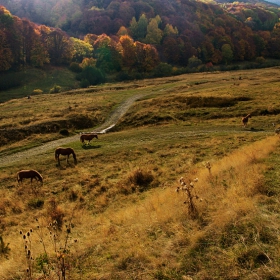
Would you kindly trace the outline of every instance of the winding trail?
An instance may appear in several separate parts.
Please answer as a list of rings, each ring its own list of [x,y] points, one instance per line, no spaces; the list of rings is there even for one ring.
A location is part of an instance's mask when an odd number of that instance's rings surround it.
[[[76,135],[56,140],[48,142],[40,146],[29,149],[28,150],[0,157],[0,166],[7,166],[12,164],[18,161],[46,153],[46,152],[59,146],[74,142],[79,140],[80,135],[76,133]],[[106,121],[94,130],[94,132],[99,133],[105,133],[109,131],[113,127],[114,127],[118,120],[126,113],[133,103],[146,95],[147,94],[137,94],[127,99],[120,104],[112,113]]]

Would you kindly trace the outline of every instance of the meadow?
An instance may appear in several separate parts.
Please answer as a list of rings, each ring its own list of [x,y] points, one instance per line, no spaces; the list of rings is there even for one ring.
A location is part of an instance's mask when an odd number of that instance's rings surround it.
[[[66,130],[71,135],[77,135],[77,140],[67,144],[75,150],[79,162],[75,165],[71,157],[68,165],[63,157],[59,166],[54,158],[54,149],[43,150],[37,155],[31,154],[12,163],[0,162],[0,279],[181,279],[280,279],[279,244],[279,157],[280,153],[279,136],[275,134],[275,128],[280,125],[279,87],[280,81],[280,67],[266,69],[223,72],[195,73],[171,77],[114,84],[106,84],[82,90],[76,90],[55,94],[43,94],[9,100],[0,104],[1,134],[0,159],[41,145],[46,142],[68,137],[60,133]],[[95,130],[107,120],[124,101],[135,95],[140,96],[116,123],[113,129],[93,140],[90,145],[82,145],[78,139],[78,132]],[[25,179],[21,185],[16,182],[16,172],[22,169],[37,169],[45,179],[43,185]],[[247,127],[242,126],[241,117],[252,113]]]

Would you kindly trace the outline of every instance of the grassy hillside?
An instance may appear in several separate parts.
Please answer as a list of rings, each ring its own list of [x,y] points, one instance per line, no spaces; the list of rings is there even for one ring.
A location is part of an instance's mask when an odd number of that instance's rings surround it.
[[[1,104],[1,128],[9,132],[15,129],[29,130],[36,125],[42,128],[47,123],[57,123],[63,119],[71,123],[69,115],[83,114],[92,119],[94,111],[98,120],[91,129],[95,128],[105,120],[117,106],[129,97],[138,94],[142,96],[119,121],[113,131],[94,139],[90,146],[84,146],[78,141],[68,144],[76,151],[78,164],[74,165],[72,157],[68,165],[63,157],[60,166],[54,161],[54,148],[41,154],[17,161],[11,165],[3,163],[0,167],[0,229],[1,279],[197,279],[278,279],[280,274],[279,265],[279,174],[278,170],[280,150],[279,136],[275,135],[273,123],[279,125],[279,100],[278,96],[280,68],[217,73],[203,73],[121,84],[110,84],[81,91],[52,95],[45,94],[14,100]],[[39,132],[31,131],[28,137],[9,142],[1,146],[0,157],[35,146],[44,141],[64,137],[57,131]],[[30,168],[38,170],[44,176],[44,185],[26,180],[19,186],[16,181],[16,171]],[[241,117],[249,113],[253,114],[247,127],[242,126]],[[79,124],[69,129],[72,135],[80,131]]]
[[[11,99],[24,97],[31,96],[31,97],[35,94],[37,94],[33,91],[38,89],[45,93],[49,93],[52,88],[56,85],[60,86],[63,91],[73,89],[77,87],[77,81],[75,78],[75,73],[71,72],[71,71],[64,67],[47,67],[43,69],[37,68],[26,68],[25,71],[20,72],[12,74],[12,77],[17,79],[17,74],[20,75],[21,82],[21,86],[17,88],[13,88],[9,90],[4,91],[0,91],[0,103],[5,102]],[[10,75],[8,74],[1,74],[4,75]]]

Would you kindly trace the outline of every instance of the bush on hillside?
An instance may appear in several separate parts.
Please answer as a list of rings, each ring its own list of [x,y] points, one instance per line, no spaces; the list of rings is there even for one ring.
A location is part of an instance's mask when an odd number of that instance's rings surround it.
[[[80,63],[72,62],[69,67],[69,69],[73,72],[78,73],[82,72],[82,67],[78,64]]]
[[[43,90],[39,89],[34,89],[32,93],[35,94],[42,94],[43,92]]]
[[[88,66],[84,68],[81,73],[78,74],[76,78],[80,81],[86,80],[88,81],[90,85],[95,85],[100,84],[105,82],[105,76],[103,72],[99,69],[93,66]]]
[[[90,82],[86,79],[82,79],[80,83],[80,87],[82,88],[86,88],[90,86]]]
[[[62,129],[58,132],[62,135],[65,136],[69,136],[69,131],[66,129]]]
[[[153,71],[154,78],[155,77],[166,77],[171,75],[172,73],[172,66],[166,63],[160,63]]]
[[[54,86],[54,87],[50,89],[50,93],[60,93],[61,91],[61,87],[57,85]]]
[[[128,183],[138,187],[139,191],[142,192],[148,189],[149,189],[150,184],[152,183],[155,178],[154,177],[150,172],[139,169],[137,169],[130,173],[127,180]]]

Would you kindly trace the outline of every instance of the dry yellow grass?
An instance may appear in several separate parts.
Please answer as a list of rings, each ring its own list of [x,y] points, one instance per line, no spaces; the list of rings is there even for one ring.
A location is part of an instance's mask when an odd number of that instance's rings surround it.
[[[267,121],[277,120],[277,116],[255,116],[251,123],[254,130],[241,128],[239,113],[258,105],[266,107],[269,103],[258,104],[262,97],[258,87],[252,85],[258,82],[249,75],[246,86],[243,78],[240,93],[228,86],[236,95],[256,95],[254,99],[232,109],[238,118],[203,120],[195,117],[187,121],[171,121],[143,127],[140,121],[138,127],[101,135],[97,142],[92,143],[92,147],[85,148],[78,142],[70,143],[77,153],[78,164],[74,165],[71,160],[68,166],[63,158],[60,167],[56,165],[53,149],[27,160],[23,159],[10,166],[1,167],[0,177],[1,187],[0,219],[1,235],[10,248],[8,259],[1,258],[0,280],[25,279],[26,259],[20,230],[26,232],[33,228],[32,239],[32,253],[35,261],[44,251],[36,233],[37,217],[44,231],[47,250],[53,262],[57,261],[55,251],[50,243],[48,225],[54,217],[61,219],[62,213],[68,222],[74,212],[67,256],[71,270],[67,272],[67,279],[183,279],[189,277],[195,279],[252,279],[256,274],[261,280],[279,276],[278,254],[280,249],[277,234],[279,227],[278,194],[276,189],[272,194],[265,177],[267,171],[273,171],[279,161],[275,160],[269,168],[267,160],[279,152],[279,137],[275,136]],[[210,88],[203,83],[195,85],[194,81],[201,79],[202,74],[190,76],[192,86],[177,85],[178,95],[214,95],[215,89],[218,95],[226,89],[225,85],[231,81],[237,82],[238,72],[230,74],[224,82],[218,73],[207,75],[214,87]],[[19,187],[15,181],[15,172],[26,167],[35,168],[44,175],[44,186],[34,191],[27,180]],[[181,175],[187,182],[198,178],[191,192],[199,198],[192,198],[199,215],[194,218],[189,217],[186,192],[176,192]],[[144,90],[151,89],[150,95],[161,95],[168,99],[165,91],[160,92],[160,87],[173,91],[173,83],[186,83],[185,76],[159,80],[156,86],[149,84]],[[65,220],[59,238],[62,245],[66,237]],[[123,119],[127,121],[133,117],[135,110],[133,107]],[[147,112],[142,108],[149,103],[140,100],[136,106],[145,111],[140,118]],[[33,278],[42,276],[42,272],[34,270]],[[152,118],[157,118],[162,111],[156,109]],[[124,92],[119,101],[133,93]],[[268,81],[267,86],[271,81],[271,76],[263,75]],[[204,166],[208,161],[211,167],[210,171]],[[56,200],[57,208],[49,207]],[[275,103],[276,94],[272,92],[272,99]],[[193,92],[182,91],[195,87]],[[250,74],[243,71],[243,77]],[[215,87],[214,78],[219,81]],[[9,145],[2,149],[9,149]]]
[[[91,217],[83,211],[76,213],[79,218],[79,248],[74,249],[79,253],[90,250],[93,263],[86,275],[90,279],[110,279],[113,275],[107,272],[115,273],[124,279],[129,279],[133,274],[136,278],[153,279],[149,274],[149,270],[153,270],[167,262],[169,269],[177,269],[181,264],[174,257],[189,248],[196,245],[198,241],[210,233],[217,236],[228,225],[239,222],[244,217],[257,214],[257,197],[253,195],[257,193],[254,189],[259,187],[259,181],[264,171],[264,166],[261,162],[278,144],[278,138],[271,137],[247,146],[218,161],[212,163],[211,176],[206,168],[200,167],[194,175],[200,179],[195,187],[202,201],[196,201],[199,213],[203,215],[202,219],[206,221],[208,225],[202,229],[196,221],[189,220],[186,205],[183,204],[184,194],[175,192],[177,182],[171,187],[153,191],[146,195],[144,199],[132,205],[128,205],[124,208],[111,206],[100,216]],[[124,272],[116,271],[116,267],[110,263],[114,260],[120,267],[125,266]],[[222,185],[225,180],[228,186]],[[96,266],[96,273],[92,268]],[[139,267],[143,266],[141,272]]]

